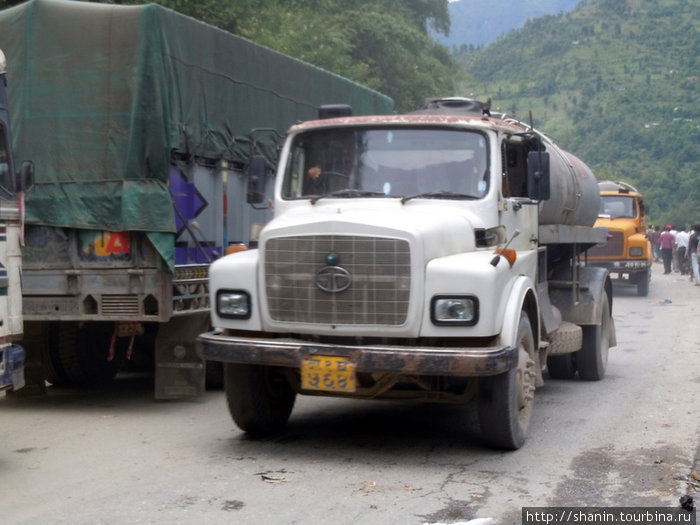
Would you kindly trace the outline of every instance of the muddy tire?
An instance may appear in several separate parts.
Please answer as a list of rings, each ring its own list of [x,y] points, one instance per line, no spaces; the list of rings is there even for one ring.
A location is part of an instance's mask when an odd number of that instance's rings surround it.
[[[73,378],[79,373],[78,366],[77,344],[78,328],[77,323],[66,323],[60,322],[49,324],[49,342],[48,346],[52,373],[48,379],[54,386],[64,387],[77,386]]]
[[[221,390],[224,386],[224,367],[223,363],[215,361],[205,361],[205,382],[207,390]]]
[[[287,379],[279,368],[257,365],[237,364],[225,363],[224,368],[224,387],[229,411],[234,422],[242,430],[254,436],[264,436],[280,432],[285,426],[291,413],[296,398],[296,394],[291,388]]]
[[[576,366],[573,354],[566,354],[560,355],[549,356],[547,359],[547,368],[550,377],[554,379],[571,379],[575,376],[576,370]]]
[[[611,324],[610,309],[607,294],[603,292],[602,299],[600,325],[582,326],[583,332],[583,345],[581,350],[576,353],[576,363],[580,378],[584,380],[595,381],[603,379],[606,371],[609,349],[609,344],[611,332]]]
[[[492,447],[513,450],[520,448],[525,441],[528,432],[534,401],[535,379],[535,363],[532,357],[535,351],[535,343],[528,316],[522,311],[518,328],[518,365],[507,372],[496,376],[484,377],[479,380],[478,411],[482,437],[485,444]]]

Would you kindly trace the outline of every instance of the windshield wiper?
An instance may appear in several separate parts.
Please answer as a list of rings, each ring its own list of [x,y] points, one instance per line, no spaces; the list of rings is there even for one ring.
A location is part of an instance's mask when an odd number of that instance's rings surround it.
[[[417,198],[440,198],[460,200],[471,200],[478,199],[479,197],[471,195],[440,190],[441,191],[435,191],[427,192],[405,196],[401,198],[401,203],[403,204],[408,201]]]
[[[311,204],[315,204],[319,199],[333,197],[349,198],[360,197],[379,197],[377,196],[385,197],[386,195],[381,192],[370,191],[357,189],[346,188],[346,189],[339,190],[329,193],[320,195],[313,197],[310,201]]]

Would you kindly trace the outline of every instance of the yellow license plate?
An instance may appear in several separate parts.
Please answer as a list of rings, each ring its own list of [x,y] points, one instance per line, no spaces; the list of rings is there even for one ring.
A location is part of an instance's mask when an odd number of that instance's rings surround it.
[[[332,356],[312,356],[303,360],[302,364],[301,373],[302,389],[338,392],[355,392],[356,386],[355,365],[348,358]]]

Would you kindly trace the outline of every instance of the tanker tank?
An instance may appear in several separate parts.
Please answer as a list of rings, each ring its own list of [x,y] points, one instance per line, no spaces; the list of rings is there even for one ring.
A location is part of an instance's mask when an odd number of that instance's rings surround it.
[[[550,172],[550,199],[541,202],[539,206],[539,217],[541,225],[563,225],[592,227],[597,219],[600,205],[600,195],[596,177],[587,165],[575,156],[562,150],[549,140],[543,137],[545,149],[549,154]]]
[[[540,225],[560,225],[592,227],[597,219],[600,203],[600,196],[596,178],[588,166],[575,156],[562,150],[547,137],[538,132],[545,149],[549,154],[550,174],[550,199],[541,202],[539,206],[539,217]],[[491,101],[483,102],[474,99],[459,97],[426,99],[424,108],[411,113],[422,115],[446,114],[455,115],[472,115],[493,117],[519,127],[525,133],[535,131],[532,127],[506,114],[500,113],[490,113]]]

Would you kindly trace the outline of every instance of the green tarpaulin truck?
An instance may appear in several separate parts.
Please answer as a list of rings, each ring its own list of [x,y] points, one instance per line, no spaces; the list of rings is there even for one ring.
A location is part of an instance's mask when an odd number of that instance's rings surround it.
[[[56,0],[33,0],[0,12],[0,45],[5,51],[13,73],[11,96],[15,149],[22,158],[32,158],[36,167],[36,189],[26,200],[26,238],[23,300],[28,380],[41,386],[45,380],[55,384],[98,385],[113,378],[125,357],[155,357],[156,398],[199,395],[203,387],[204,365],[196,352],[195,338],[208,327],[207,273],[209,264],[231,247],[255,244],[255,231],[268,219],[267,196],[276,160],[279,132],[299,120],[314,117],[318,106],[327,102],[352,104],[358,114],[391,113],[393,100],[348,80],[157,5],[125,6]],[[249,159],[254,154],[267,165],[262,179],[249,176]]]

